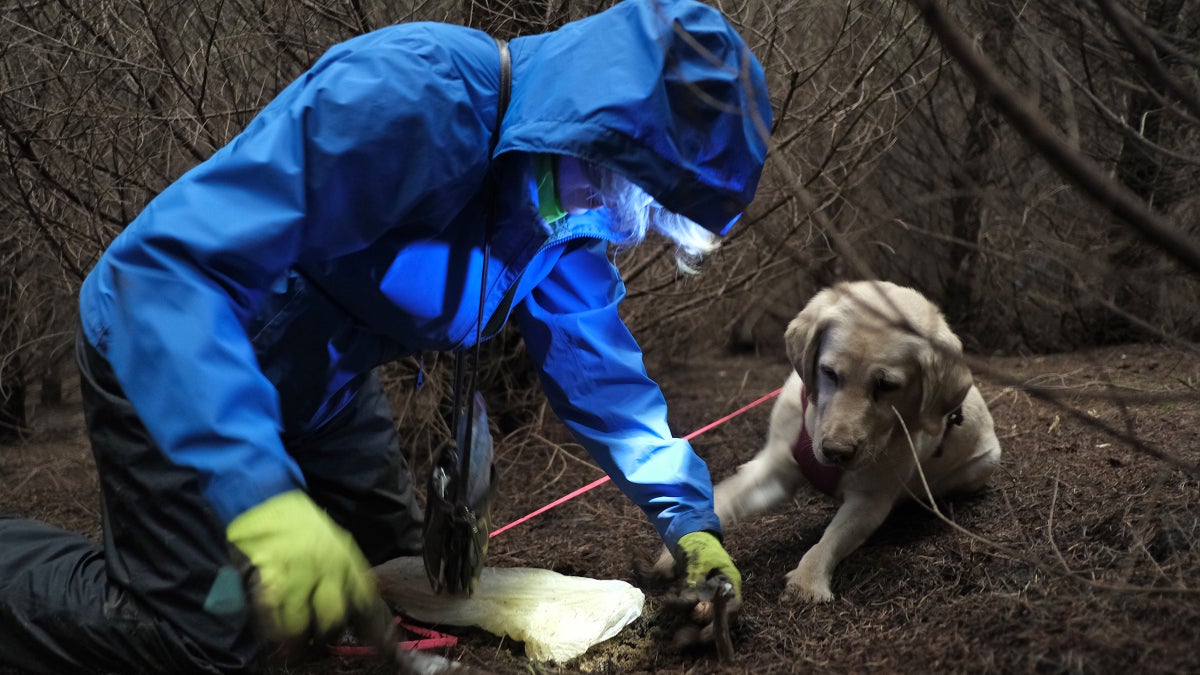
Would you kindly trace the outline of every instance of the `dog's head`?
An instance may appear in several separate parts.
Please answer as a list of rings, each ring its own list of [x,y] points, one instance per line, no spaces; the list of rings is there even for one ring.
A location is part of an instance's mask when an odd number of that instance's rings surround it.
[[[784,336],[790,361],[803,380],[808,397],[817,410],[815,426],[809,429],[816,455],[822,462],[852,467],[880,460],[887,451],[911,453],[897,411],[910,433],[940,433],[947,416],[961,406],[972,385],[972,375],[963,361],[961,341],[952,333],[939,309],[919,292],[887,282],[868,281],[843,283],[819,292],[790,323]]]

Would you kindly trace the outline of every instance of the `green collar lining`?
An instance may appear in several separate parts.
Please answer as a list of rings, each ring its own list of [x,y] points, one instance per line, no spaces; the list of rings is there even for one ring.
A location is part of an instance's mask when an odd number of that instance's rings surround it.
[[[549,224],[555,223],[567,215],[560,202],[555,183],[555,159],[550,155],[538,153],[534,155],[534,172],[537,183],[539,215]]]

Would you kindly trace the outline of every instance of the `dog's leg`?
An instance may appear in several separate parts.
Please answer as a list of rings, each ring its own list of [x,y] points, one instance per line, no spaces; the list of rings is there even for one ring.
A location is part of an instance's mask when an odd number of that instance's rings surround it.
[[[828,602],[834,598],[831,588],[831,577],[837,564],[864,543],[867,539],[886,519],[893,505],[894,494],[850,492],[845,495],[844,501],[817,544],[807,551],[796,568],[786,575],[786,586],[781,599],[787,602]]]
[[[968,463],[957,468],[956,472],[942,481],[930,487],[937,496],[951,493],[970,494],[982,490],[998,467],[999,459],[998,445],[997,450],[993,452],[985,451],[971,459]]]
[[[716,486],[714,496],[716,513],[724,526],[764,513],[791,497],[803,479],[803,474],[793,458],[792,448],[805,424],[801,381],[794,372],[785,383],[782,392],[773,407],[766,444],[753,459],[739,468],[735,475],[722,481]]]
[[[790,455],[767,448],[750,462],[740,467],[736,474],[718,484],[715,489],[714,498],[716,513],[724,526],[759,515],[779,505],[793,495],[802,477]]]
[[[772,409],[767,441],[751,461],[741,466],[735,474],[716,485],[714,492],[714,507],[723,527],[764,512],[788,499],[804,478],[792,455],[792,445],[799,436],[805,422],[802,395],[802,383],[797,374],[791,373]],[[651,575],[664,580],[673,576],[674,557],[664,546],[652,568]]]
[[[715,511],[724,527],[767,511],[788,499],[794,492],[801,478],[795,463],[789,455],[767,446],[754,459],[739,468],[738,472],[716,485],[714,493]],[[653,567],[655,577],[668,578],[672,575],[674,559],[673,554],[664,547]]]
[[[926,476],[935,495],[951,493],[971,493],[981,490],[998,467],[1001,456],[1001,447],[995,433],[993,420],[979,391],[973,388],[964,402],[962,410],[964,416],[962,425],[950,428],[942,441],[941,456],[929,462]]]

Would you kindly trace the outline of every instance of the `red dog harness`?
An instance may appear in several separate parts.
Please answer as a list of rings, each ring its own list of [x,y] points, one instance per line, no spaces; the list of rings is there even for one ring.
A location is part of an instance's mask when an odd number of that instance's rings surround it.
[[[836,496],[836,488],[843,474],[843,468],[822,464],[815,457],[812,440],[805,423],[802,423],[800,433],[793,446],[793,456],[807,480],[818,490],[831,496]],[[808,405],[806,393],[802,386],[800,394],[802,421],[805,417]]]

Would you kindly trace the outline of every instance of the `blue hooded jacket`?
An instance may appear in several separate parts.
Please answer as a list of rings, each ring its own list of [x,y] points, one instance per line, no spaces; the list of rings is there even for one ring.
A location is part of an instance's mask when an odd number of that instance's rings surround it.
[[[606,249],[613,238],[606,209],[570,216],[549,225],[539,216],[532,153],[566,154],[607,166],[632,179],[665,206],[719,232],[747,206],[758,184],[771,117],[761,67],[718,10],[690,0],[629,0],[548,34],[513,39],[511,103],[495,138],[500,67],[496,44],[483,32],[447,24],[413,23],[385,28],[336,45],[282,92],[231,142],[160,193],[111,245],[83,285],[80,306],[85,337],[108,361],[151,435],[173,461],[198,469],[203,493],[225,523],[269,497],[305,484],[282,439],[314,430],[349,401],[364,376],[381,363],[418,351],[463,349],[474,344],[481,282],[486,286],[483,314],[494,327],[515,316],[553,408],[617,485],[644,510],[669,546],[691,530],[718,530],[708,469],[686,441],[672,437],[661,390],[645,373],[639,348],[617,313],[625,289]],[[488,174],[498,176],[486,282],[481,279],[484,233],[489,219]]]

